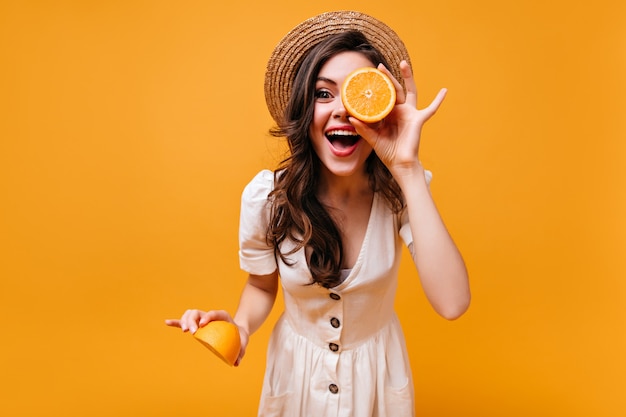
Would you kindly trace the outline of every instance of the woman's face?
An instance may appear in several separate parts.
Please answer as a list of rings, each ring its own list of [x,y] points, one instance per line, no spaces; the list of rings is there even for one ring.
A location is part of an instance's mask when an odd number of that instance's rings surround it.
[[[371,146],[357,134],[355,130],[348,120],[348,115],[342,103],[340,95],[341,85],[349,73],[361,67],[374,67],[373,63],[359,52],[348,51],[339,53],[327,61],[322,67],[316,80],[314,112],[313,120],[309,129],[309,135],[312,141],[313,147],[322,164],[322,173],[326,175],[346,177],[354,175],[361,175],[365,173],[365,161],[372,151]]]

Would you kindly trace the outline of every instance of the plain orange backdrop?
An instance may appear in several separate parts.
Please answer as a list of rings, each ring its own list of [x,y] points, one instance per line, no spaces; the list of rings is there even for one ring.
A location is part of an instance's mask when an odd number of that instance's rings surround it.
[[[241,367],[229,368],[189,336],[164,326],[163,319],[178,316],[188,307],[223,308],[234,312],[245,276],[238,268],[237,230],[240,190],[259,169],[276,167],[284,146],[266,133],[272,124],[262,96],[265,64],[275,44],[292,27],[307,17],[333,9],[356,9],[374,15],[395,28],[410,49],[423,105],[443,86],[450,90],[443,107],[423,132],[422,161],[435,174],[432,189],[441,212],[464,255],[472,277],[473,303],[467,315],[452,323],[439,318],[427,304],[409,261],[403,263],[397,309],[406,333],[415,376],[418,416],[516,417],[521,416],[616,417],[626,415],[626,220],[626,117],[626,2],[610,1],[385,0],[293,2],[285,1],[125,1],[5,1],[0,4],[0,309],[0,416],[255,416],[262,378],[267,338],[281,305],[253,338]]]

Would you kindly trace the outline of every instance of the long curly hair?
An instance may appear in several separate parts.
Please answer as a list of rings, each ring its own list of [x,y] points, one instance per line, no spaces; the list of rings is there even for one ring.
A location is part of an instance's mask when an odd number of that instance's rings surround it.
[[[275,173],[275,186],[269,197],[271,210],[267,236],[268,244],[272,245],[277,255],[288,265],[292,264],[288,257],[305,246],[308,257],[308,266],[313,278],[313,282],[328,288],[338,285],[341,281],[341,267],[343,259],[343,247],[340,231],[326,208],[316,197],[321,162],[313,148],[309,135],[309,129],[313,119],[315,98],[315,86],[317,77],[323,65],[331,58],[341,52],[354,51],[361,53],[375,65],[382,63],[387,66],[383,57],[369,42],[360,31],[349,31],[329,37],[311,49],[297,71],[283,121],[269,132],[275,137],[286,137],[290,155],[283,160]],[[405,204],[400,188],[386,167],[373,151],[366,161],[366,170],[372,190],[382,195],[394,213],[399,213]],[[280,249],[281,243],[289,239],[296,245],[284,254]]]

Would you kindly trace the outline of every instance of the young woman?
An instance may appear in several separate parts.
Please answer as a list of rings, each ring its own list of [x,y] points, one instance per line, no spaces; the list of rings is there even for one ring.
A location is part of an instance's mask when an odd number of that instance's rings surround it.
[[[438,212],[429,191],[430,173],[421,166],[418,153],[422,125],[436,112],[445,96],[443,89],[426,109],[417,110],[417,93],[405,46],[391,29],[378,20],[358,12],[332,12],[311,18],[297,26],[280,42],[270,60],[266,76],[266,96],[269,110],[277,123],[274,135],[287,138],[291,154],[275,172],[263,170],[247,185],[242,196],[240,231],[240,265],[250,274],[233,319],[226,311],[187,310],[179,320],[168,320],[166,324],[193,332],[213,320],[227,320],[238,324],[243,345],[238,361],[243,357],[250,335],[259,328],[271,311],[280,284],[284,293],[285,311],[274,327],[269,346],[259,416],[315,416],[394,417],[415,415],[411,369],[401,327],[393,308],[403,241],[408,246],[426,296],[436,311],[449,320],[463,315],[471,300],[465,265]],[[397,89],[397,103],[391,114],[380,123],[367,125],[349,116],[341,103],[340,86],[349,73],[358,68],[376,66],[389,74]]]

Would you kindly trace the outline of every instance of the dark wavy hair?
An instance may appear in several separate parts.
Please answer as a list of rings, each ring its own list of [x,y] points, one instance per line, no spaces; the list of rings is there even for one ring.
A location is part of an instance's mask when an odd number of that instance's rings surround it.
[[[309,129],[313,119],[316,81],[322,66],[331,58],[341,52],[354,51],[361,53],[375,65],[381,63],[388,66],[380,52],[375,49],[360,31],[348,31],[331,36],[312,48],[303,60],[296,74],[283,121],[270,131],[273,136],[286,138],[290,152],[288,157],[282,161],[275,173],[275,186],[269,197],[271,210],[267,236],[268,244],[273,246],[277,255],[288,265],[292,264],[288,257],[304,247],[307,251],[309,268],[314,282],[328,288],[338,285],[341,281],[341,266],[343,259],[343,245],[339,230],[325,206],[315,197],[321,163],[313,148],[309,135]],[[399,186],[376,154],[372,152],[366,161],[366,170],[372,190],[381,194],[394,212],[399,213],[404,205],[403,196]],[[285,253],[281,252],[280,244],[286,240],[295,242],[295,248]]]

